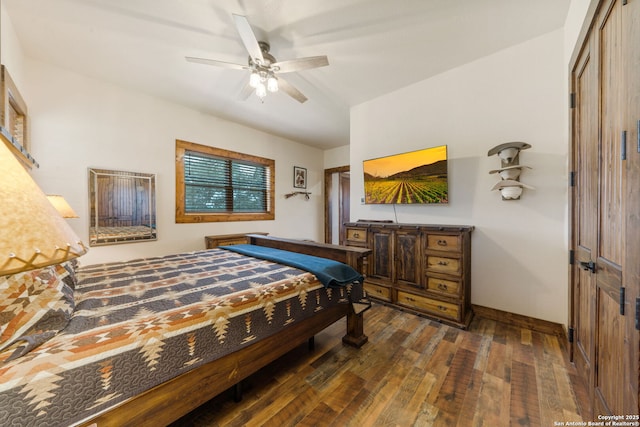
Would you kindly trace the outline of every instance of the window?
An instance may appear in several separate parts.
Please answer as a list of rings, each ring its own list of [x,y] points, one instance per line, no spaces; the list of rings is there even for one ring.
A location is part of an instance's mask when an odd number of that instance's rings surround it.
[[[275,164],[273,160],[192,143],[176,139],[176,223],[185,223],[227,221],[274,220],[274,186]]]

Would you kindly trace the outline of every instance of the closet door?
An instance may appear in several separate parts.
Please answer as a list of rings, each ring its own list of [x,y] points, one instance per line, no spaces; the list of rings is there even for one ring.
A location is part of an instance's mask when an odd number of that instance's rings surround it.
[[[640,42],[640,0],[603,0],[599,5],[591,30],[572,69],[572,86],[576,99],[572,119],[572,169],[575,173],[575,186],[572,191],[571,238],[574,260],[571,270],[571,320],[574,331],[572,357],[580,374],[589,387],[593,414],[586,414],[585,419],[604,414],[638,414],[639,343],[636,307],[640,282],[639,250],[640,222],[639,170],[640,144],[638,129],[640,117],[640,60],[638,50]]]
[[[573,111],[573,122],[572,169],[574,173],[572,197],[572,245],[575,259],[571,269],[571,284],[572,322],[574,333],[574,339],[572,349],[572,357],[578,371],[591,393],[594,389],[595,329],[596,331],[595,306],[596,297],[595,276],[591,267],[596,254],[597,240],[598,152],[598,65],[597,51],[594,47],[595,34],[591,34],[584,46],[572,74],[575,103]],[[593,402],[593,393],[589,398]]]
[[[622,100],[624,82],[621,68],[623,63],[621,45],[623,0],[614,0],[606,3],[601,10],[597,24],[598,34],[596,38],[600,57],[600,155],[598,167],[598,185],[599,189],[597,234],[598,244],[591,260],[595,261],[596,295],[596,357],[594,414],[623,414],[624,367],[624,314],[620,303],[622,291],[622,273],[624,266],[624,239],[625,185],[623,163],[623,138],[622,115],[624,111]]]
[[[640,296],[640,133],[640,0],[629,0],[623,8],[622,23],[622,38],[624,65],[623,69],[625,86],[623,103],[627,113],[623,116],[625,132],[627,130],[626,191],[626,218],[625,231],[626,241],[623,281],[625,288],[625,323],[626,327],[624,365],[626,370],[623,382],[624,414],[640,414],[639,389],[640,368],[639,364],[640,350],[640,313],[635,313]]]

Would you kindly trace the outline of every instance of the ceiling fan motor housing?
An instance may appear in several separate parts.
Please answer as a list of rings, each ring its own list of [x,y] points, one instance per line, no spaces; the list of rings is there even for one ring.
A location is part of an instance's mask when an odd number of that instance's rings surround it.
[[[259,41],[258,44],[260,47],[264,61],[261,63],[256,63],[255,59],[249,56],[249,66],[258,70],[258,71],[262,71],[262,70],[266,71],[270,69],[272,64],[276,63],[277,61],[275,57],[269,53],[270,47],[268,43],[263,41]],[[275,68],[274,71],[278,71]]]

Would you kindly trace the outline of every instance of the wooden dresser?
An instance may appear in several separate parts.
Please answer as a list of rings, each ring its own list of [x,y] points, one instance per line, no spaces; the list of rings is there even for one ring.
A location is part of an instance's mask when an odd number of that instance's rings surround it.
[[[346,245],[366,247],[372,250],[372,254],[367,258],[365,269],[366,274],[365,287],[370,297],[438,320],[444,323],[463,328],[468,326],[472,316],[470,299],[471,295],[471,236],[474,226],[411,224],[360,221],[345,224]]]

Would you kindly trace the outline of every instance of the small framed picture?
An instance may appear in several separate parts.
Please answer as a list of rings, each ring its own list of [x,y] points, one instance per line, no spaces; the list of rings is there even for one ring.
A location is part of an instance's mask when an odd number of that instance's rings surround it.
[[[302,167],[294,166],[294,182],[293,184],[294,188],[301,188],[306,189],[307,185],[307,169]]]

